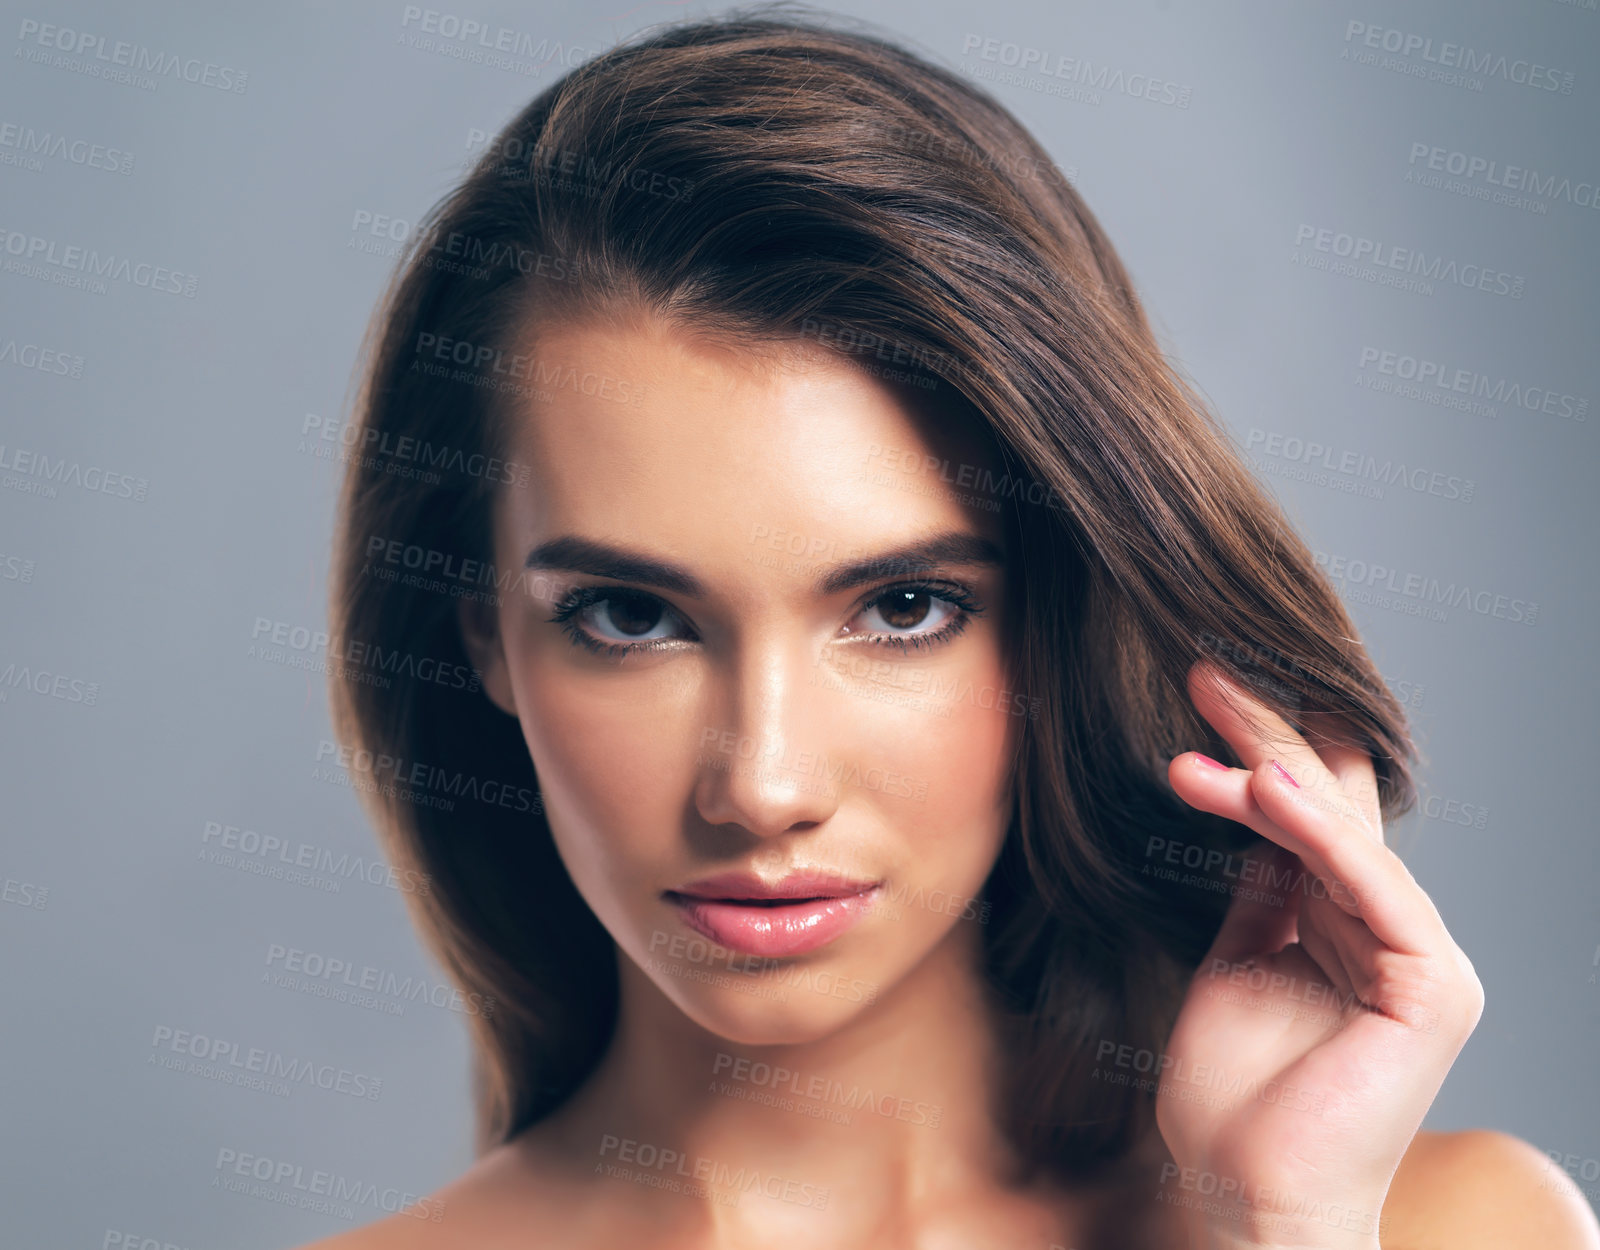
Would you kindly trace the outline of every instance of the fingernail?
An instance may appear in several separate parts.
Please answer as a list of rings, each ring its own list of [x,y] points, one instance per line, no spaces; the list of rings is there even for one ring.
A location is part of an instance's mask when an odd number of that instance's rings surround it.
[[[1275,759],[1268,762],[1273,770],[1283,779],[1296,788],[1300,788],[1298,783]]]
[[[1202,753],[1195,752],[1194,756],[1197,762],[1211,768],[1226,771],[1231,771],[1228,766]]]

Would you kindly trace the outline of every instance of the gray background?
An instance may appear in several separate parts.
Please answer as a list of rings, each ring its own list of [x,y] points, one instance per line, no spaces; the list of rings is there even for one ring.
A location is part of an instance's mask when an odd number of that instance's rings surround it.
[[[342,854],[376,851],[351,790],[315,773],[329,726],[322,676],[251,654],[257,619],[321,629],[338,464],[303,450],[307,417],[342,420],[359,339],[392,262],[355,223],[358,212],[415,222],[460,173],[473,129],[492,133],[558,72],[639,27],[707,11],[651,2],[610,18],[539,4],[463,3],[443,12],[548,41],[543,67],[499,69],[403,43],[419,27],[400,4],[280,5],[227,13],[202,5],[50,5],[56,24],[247,73],[242,93],[163,77],[152,91],[30,58],[46,6],[4,6],[0,122],[20,128],[0,151],[0,231],[194,274],[193,297],[111,280],[95,293],[0,269],[0,437],[8,466],[19,448],[146,480],[142,501],[59,483],[54,498],[17,488],[27,472],[0,470],[0,672],[65,675],[61,695],[0,685],[0,987],[0,1163],[5,1245],[97,1248],[114,1229],[185,1246],[286,1246],[351,1225],[344,1215],[297,1210],[216,1186],[221,1149],[427,1194],[471,1162],[464,1018],[418,1001],[394,1015],[264,984],[271,943],[434,980],[393,889],[346,877],[337,892],[202,860],[207,821]],[[1593,798],[1596,649],[1597,231],[1593,181],[1600,172],[1600,14],[1591,3],[1353,4],[931,2],[850,6],[973,76],[1004,72],[1023,48],[1167,81],[1184,108],[1108,87],[1075,99],[1046,73],[988,82],[1070,173],[1122,252],[1174,359],[1213,402],[1319,553],[1539,604],[1531,624],[1454,606],[1437,619],[1376,598],[1359,565],[1347,585],[1354,615],[1382,670],[1409,703],[1427,756],[1425,808],[1390,834],[1480,970],[1488,1008],[1427,1119],[1431,1128],[1497,1127],[1551,1151],[1600,1200],[1600,890]],[[286,1097],[164,1067],[163,1027],[381,1079],[376,1099],[298,1086]],[[1489,267],[1524,280],[1519,299],[1441,280],[1419,293],[1303,264],[1332,258],[1295,242],[1302,225]],[[1391,352],[1584,402],[1586,420],[1490,400],[1463,412],[1393,392],[1362,351]],[[1570,93],[1483,75],[1477,85],[1429,81],[1421,54],[1370,64],[1355,21],[1572,73]],[[1572,179],[1530,209],[1407,180],[1418,143]],[[1378,496],[1349,491],[1350,475],[1315,476],[1270,436],[1296,437],[1474,482],[1470,502],[1387,485]],[[131,172],[111,172],[16,146],[25,130],[132,153]],[[19,363],[31,347],[64,354],[68,376]]]

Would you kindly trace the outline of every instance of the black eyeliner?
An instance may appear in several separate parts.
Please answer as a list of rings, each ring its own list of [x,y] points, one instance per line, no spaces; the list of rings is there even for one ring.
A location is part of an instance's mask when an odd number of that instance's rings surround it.
[[[959,611],[937,629],[925,633],[904,635],[864,630],[851,635],[856,639],[866,638],[875,645],[898,646],[902,652],[942,644],[961,634],[973,619],[986,611],[968,586],[955,582],[936,579],[895,583],[879,587],[856,605],[857,613],[894,593],[924,594],[954,605]],[[598,639],[582,628],[575,617],[587,607],[615,598],[629,597],[659,603],[666,614],[679,615],[671,605],[650,592],[623,587],[592,585],[572,588],[561,600],[548,622],[559,624],[573,643],[597,654],[617,659],[639,651],[652,650],[687,639],[656,639],[630,643]]]

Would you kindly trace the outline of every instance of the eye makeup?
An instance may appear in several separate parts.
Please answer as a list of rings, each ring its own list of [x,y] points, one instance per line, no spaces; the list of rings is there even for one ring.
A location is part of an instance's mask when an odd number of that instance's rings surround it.
[[[560,625],[574,645],[615,659],[638,652],[673,649],[699,640],[677,610],[654,594],[636,589],[604,585],[576,586],[561,598],[549,621]],[[859,603],[851,621],[869,611],[875,613],[882,625],[849,628],[846,637],[856,643],[900,648],[902,652],[941,645],[958,636],[984,608],[970,587],[943,578],[889,584],[876,590]],[[885,615],[917,614],[925,601],[924,619],[940,604],[945,611],[934,628],[899,633]],[[643,625],[634,632],[632,641],[604,635],[602,621],[626,636],[628,631],[616,618],[623,617],[627,626]],[[690,635],[654,633],[676,619]]]

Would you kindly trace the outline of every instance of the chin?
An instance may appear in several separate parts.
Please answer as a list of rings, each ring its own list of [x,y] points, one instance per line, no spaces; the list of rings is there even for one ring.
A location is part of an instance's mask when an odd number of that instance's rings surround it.
[[[760,992],[772,994],[771,998],[719,987],[694,987],[686,993],[680,988],[669,996],[684,1015],[705,1031],[735,1046],[778,1046],[801,1045],[816,1042],[839,1030],[863,1011],[870,1009],[870,1004],[825,996],[808,990],[763,985]]]

